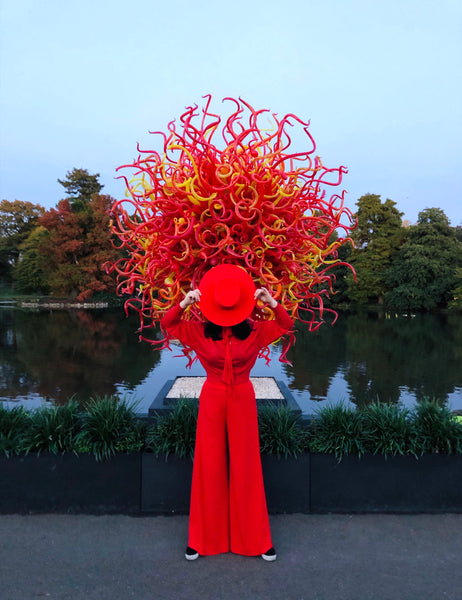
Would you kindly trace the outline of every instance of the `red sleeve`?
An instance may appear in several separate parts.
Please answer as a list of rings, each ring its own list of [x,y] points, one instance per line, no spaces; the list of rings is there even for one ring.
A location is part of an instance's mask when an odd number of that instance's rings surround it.
[[[186,321],[181,318],[184,311],[178,303],[177,305],[168,310],[161,321],[161,327],[167,332],[169,336],[178,339],[182,345],[193,347],[194,342],[197,338],[200,330],[202,330],[202,325],[200,322]]]
[[[180,323],[182,314],[184,312],[180,304],[176,304],[178,305],[171,307],[163,317],[161,321],[161,325],[168,333]]]
[[[275,319],[270,321],[264,321],[258,324],[259,343],[262,348],[275,341],[292,329],[294,323],[292,319],[284,308],[278,303],[274,310]]]

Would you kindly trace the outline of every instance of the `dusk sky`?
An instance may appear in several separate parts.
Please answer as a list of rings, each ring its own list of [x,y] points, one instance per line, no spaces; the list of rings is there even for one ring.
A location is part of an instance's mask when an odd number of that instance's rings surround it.
[[[461,0],[326,0],[315,2],[308,0],[235,0],[231,3],[141,0],[132,3],[100,0],[69,2],[58,0],[0,0],[1,73],[0,104],[0,199],[29,201],[50,208],[66,195],[57,180],[76,167],[99,173],[104,192],[120,199],[124,194],[123,182],[115,179],[115,168],[136,158],[136,143],[147,149],[158,143],[147,131],[162,130],[190,104],[203,104],[203,94],[213,94],[213,109],[220,113],[225,96],[241,97],[256,108],[267,108],[281,117],[289,112],[311,122],[310,131],[317,143],[317,152],[327,167],[346,166],[349,170],[342,187],[348,191],[346,203],[354,212],[357,199],[366,192],[393,199],[406,220],[416,222],[419,211],[429,207],[442,207],[454,227],[462,223],[462,5]]]

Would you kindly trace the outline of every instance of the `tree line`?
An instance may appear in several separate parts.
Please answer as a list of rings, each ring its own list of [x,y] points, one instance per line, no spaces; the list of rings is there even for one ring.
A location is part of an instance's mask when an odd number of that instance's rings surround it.
[[[365,194],[356,202],[357,225],[352,234],[354,245],[343,245],[339,250],[339,258],[355,267],[356,276],[344,267],[336,267],[336,292],[329,304],[378,305],[400,312],[411,312],[450,308],[462,308],[462,226],[452,227],[444,211],[439,208],[426,208],[419,213],[417,222],[412,225],[402,219],[403,215],[391,199],[383,201],[378,194]],[[72,169],[60,183],[66,190],[66,198],[59,201],[56,207],[48,210],[39,205],[17,200],[0,202],[0,286],[18,293],[71,297],[82,301],[101,294],[115,294],[116,280],[103,269],[104,263],[117,260],[123,252],[113,246],[108,212],[115,199],[103,193],[98,174],[90,175],[86,169]]]
[[[395,202],[389,199],[382,202],[381,197],[375,194],[365,194],[357,202],[357,226],[351,235],[355,245],[342,248],[342,259],[351,264],[356,272],[356,278],[350,273],[337,275],[339,292],[334,298],[335,302],[363,305],[380,305],[401,313],[453,308],[462,308],[462,226],[452,227],[443,210],[439,208],[427,208],[419,212],[416,224],[402,221],[403,213],[398,210]]]
[[[16,200],[12,202],[5,200],[0,201],[0,286],[12,288],[16,293],[33,294],[75,298],[81,301],[86,300],[97,294],[114,294],[116,287],[114,277],[106,273],[102,266],[108,261],[117,260],[121,253],[111,245],[110,219],[108,212],[115,200],[111,196],[100,193],[103,187],[99,182],[99,174],[91,175],[84,169],[76,169],[67,173],[66,179],[57,181],[66,189],[67,197],[59,201],[56,207],[48,210],[37,204]]]

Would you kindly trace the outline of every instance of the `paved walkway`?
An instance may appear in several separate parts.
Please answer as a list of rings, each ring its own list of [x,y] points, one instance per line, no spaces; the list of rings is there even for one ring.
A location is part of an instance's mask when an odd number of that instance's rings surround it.
[[[186,562],[183,555],[187,532],[187,517],[143,517],[68,515],[0,515],[0,599],[5,600],[222,600],[271,599],[290,600],[462,600],[462,515],[296,515],[271,516],[273,539],[278,551],[278,561],[266,564],[261,558],[249,558],[228,554]]]

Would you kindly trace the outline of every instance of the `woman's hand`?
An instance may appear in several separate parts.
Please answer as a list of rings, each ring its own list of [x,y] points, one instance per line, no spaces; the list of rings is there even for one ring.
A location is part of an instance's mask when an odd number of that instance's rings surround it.
[[[274,309],[277,305],[277,301],[274,299],[266,288],[260,288],[255,291],[255,300],[259,300],[266,304],[267,304],[272,308]]]
[[[184,309],[193,304],[200,301],[201,295],[201,293],[199,289],[195,289],[188,292],[180,303],[181,308]]]

